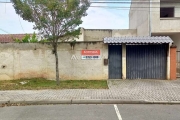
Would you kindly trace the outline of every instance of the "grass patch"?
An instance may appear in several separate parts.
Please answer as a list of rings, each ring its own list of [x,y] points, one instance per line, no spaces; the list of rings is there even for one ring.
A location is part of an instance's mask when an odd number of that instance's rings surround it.
[[[23,79],[25,80],[21,79],[23,80],[13,80],[7,81],[9,80],[4,81],[0,81],[0,90],[33,90],[50,89],[108,89],[107,81],[105,80],[98,81],[96,80],[72,80],[60,81],[60,85],[58,86],[56,85],[56,81],[47,80],[43,79]]]

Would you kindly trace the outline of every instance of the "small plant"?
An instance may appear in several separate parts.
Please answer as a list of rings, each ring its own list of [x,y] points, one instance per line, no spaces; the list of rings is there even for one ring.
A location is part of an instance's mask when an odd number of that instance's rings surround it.
[[[13,37],[14,42],[19,43],[21,42],[21,40],[17,38],[14,39]]]
[[[14,39],[13,37],[14,42],[19,43],[37,43],[38,41],[35,31],[32,36],[32,37],[28,34],[26,34],[24,38],[21,40],[17,38]]]
[[[26,34],[26,35],[22,40],[23,43],[28,43],[30,39],[30,35]]]
[[[76,40],[74,40],[70,42],[71,47],[73,50],[76,43]]]
[[[49,42],[47,39],[44,39],[39,41],[40,43]]]
[[[37,37],[35,33],[35,31],[29,41],[31,43],[37,43],[38,41]]]

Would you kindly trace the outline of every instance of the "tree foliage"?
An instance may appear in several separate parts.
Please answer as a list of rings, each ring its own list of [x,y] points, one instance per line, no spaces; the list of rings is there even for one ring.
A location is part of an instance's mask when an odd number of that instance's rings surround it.
[[[56,76],[57,84],[59,84],[59,78],[58,59],[58,55],[57,51],[58,41],[62,41],[60,42],[66,41],[78,36],[80,33],[80,28],[77,27],[82,23],[82,22],[81,18],[87,15],[86,11],[90,5],[89,1],[87,0],[11,0],[15,9],[16,13],[20,15],[23,19],[34,23],[34,29],[38,30],[40,33],[42,35],[48,40],[52,43],[53,51],[55,55],[56,61]]]
[[[18,14],[25,20],[26,20],[35,24],[34,29],[38,30],[43,36],[52,41],[61,40],[61,41],[69,39],[71,37],[77,37],[78,34],[79,36],[80,29],[76,29],[82,22],[81,18],[87,15],[86,12],[90,4],[89,4],[88,0],[39,0],[12,0],[14,8],[15,8],[17,14]]]
[[[35,33],[35,31],[32,36],[28,34],[25,35],[22,39],[14,38],[13,37],[11,38],[15,41],[13,42],[20,43],[37,43],[38,41],[38,39]]]

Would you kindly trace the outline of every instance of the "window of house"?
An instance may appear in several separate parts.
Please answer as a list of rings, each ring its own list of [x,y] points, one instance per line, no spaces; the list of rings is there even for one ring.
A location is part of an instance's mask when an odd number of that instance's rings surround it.
[[[162,8],[164,7],[160,8],[160,17],[163,18],[170,17],[174,17],[174,8],[169,8],[171,7],[166,8]]]

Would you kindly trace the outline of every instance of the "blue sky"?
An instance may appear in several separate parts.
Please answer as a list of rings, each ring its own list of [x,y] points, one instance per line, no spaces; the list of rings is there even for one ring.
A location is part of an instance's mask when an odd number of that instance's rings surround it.
[[[90,7],[87,12],[88,14],[86,17],[82,18],[83,22],[82,26],[81,24],[80,26],[86,29],[128,29],[129,21],[129,9],[127,8],[120,8],[123,7],[128,7],[131,5],[129,4],[122,4],[117,3],[115,4],[105,3],[101,4],[97,3],[94,3],[90,5],[93,6],[106,6],[104,7]],[[9,33],[10,34],[27,33],[31,33],[34,31],[33,28],[33,23],[28,23],[30,22],[25,21],[16,14],[14,8],[13,8],[11,3],[0,3],[0,34],[5,34]],[[7,1],[5,0],[0,0],[1,1]]]

